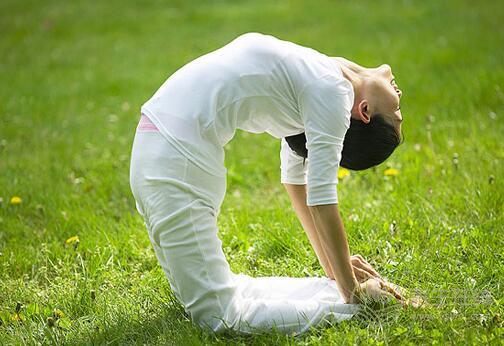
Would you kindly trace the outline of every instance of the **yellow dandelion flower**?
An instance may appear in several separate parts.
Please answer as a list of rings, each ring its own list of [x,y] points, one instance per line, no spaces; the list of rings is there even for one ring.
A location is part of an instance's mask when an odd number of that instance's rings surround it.
[[[389,168],[385,170],[384,173],[385,176],[395,176],[399,174],[399,170],[393,168]]]
[[[19,313],[14,313],[16,314],[12,315],[11,320],[17,322],[23,322],[23,318],[22,317]]]
[[[57,319],[59,319],[65,317],[65,315],[62,311],[58,309],[54,309],[53,312],[53,317]]]
[[[10,204],[14,205],[18,205],[22,203],[22,199],[18,196],[13,196],[10,201]]]
[[[350,171],[348,169],[341,167],[340,167],[338,171],[338,179],[342,179],[350,175]]]
[[[65,242],[67,245],[73,244],[80,241],[78,236],[76,235],[77,236],[73,236],[67,239]]]

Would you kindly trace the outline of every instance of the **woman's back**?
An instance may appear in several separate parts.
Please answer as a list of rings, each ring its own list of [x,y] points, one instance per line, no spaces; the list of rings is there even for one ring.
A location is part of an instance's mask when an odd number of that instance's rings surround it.
[[[186,153],[196,160],[204,160],[203,157],[217,156],[220,165],[222,158],[219,151],[234,135],[237,128],[254,133],[267,132],[278,139],[305,131],[304,122],[300,113],[299,96],[307,84],[326,76],[331,76],[331,86],[334,90],[333,100],[344,97],[342,103],[351,104],[353,97],[351,84],[342,76],[340,68],[331,58],[310,48],[305,47],[267,35],[256,33],[248,33],[240,36],[225,46],[198,58],[185,65],[168,78],[151,99],[143,105],[142,110],[165,134],[185,143],[186,147],[191,143],[199,148],[205,148],[198,159],[196,152]],[[343,111],[335,115],[344,118],[341,122],[345,123],[350,113]]]

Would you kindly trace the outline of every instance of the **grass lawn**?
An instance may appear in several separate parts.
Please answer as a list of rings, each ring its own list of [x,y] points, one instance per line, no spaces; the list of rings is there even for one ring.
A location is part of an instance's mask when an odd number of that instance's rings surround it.
[[[79,344],[83,343],[144,344],[301,344],[320,345],[346,343],[379,344],[416,343],[503,343],[504,206],[504,107],[504,3],[500,1],[266,1],[52,1],[1,0],[0,11],[0,344]],[[280,335],[244,336],[232,333],[212,337],[193,326],[174,297],[153,252],[129,188],[129,156],[140,107],[171,73],[188,61],[217,48],[246,31],[264,32],[369,66],[389,63],[404,94],[402,100],[405,141],[385,164],[368,171],[350,174],[337,185],[351,252],[363,254],[390,280],[421,294],[432,306],[418,310],[390,306],[380,310],[368,310],[354,319],[296,337]],[[234,271],[256,276],[319,276],[324,275],[280,182],[279,157],[280,141],[266,134],[255,135],[239,131],[226,147],[227,193],[218,221],[225,252]],[[398,169],[398,175],[384,175],[386,168]]]

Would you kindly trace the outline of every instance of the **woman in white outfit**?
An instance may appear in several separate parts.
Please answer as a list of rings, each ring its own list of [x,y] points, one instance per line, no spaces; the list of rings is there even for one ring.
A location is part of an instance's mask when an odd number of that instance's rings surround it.
[[[344,229],[337,206],[337,173],[339,165],[354,169],[365,169],[384,161],[399,143],[401,115],[399,108],[400,91],[395,83],[389,65],[383,65],[377,68],[365,68],[342,58],[333,58],[311,49],[259,33],[246,33],[219,49],[196,59],[176,71],[142,107],[142,115],[135,137],[132,152],[130,182],[138,210],[143,217],[157,257],[176,297],[198,325],[219,332],[228,328],[249,333],[259,332],[274,328],[286,333],[300,333],[331,320],[337,321],[351,318],[358,310],[358,302],[363,296],[380,297],[390,295],[401,298],[361,256],[350,256]],[[286,188],[295,210],[327,276],[323,278],[253,277],[232,272],[222,250],[216,222],[226,190],[226,172],[223,146],[233,138],[236,128],[255,133],[266,132],[281,140],[281,181]]]

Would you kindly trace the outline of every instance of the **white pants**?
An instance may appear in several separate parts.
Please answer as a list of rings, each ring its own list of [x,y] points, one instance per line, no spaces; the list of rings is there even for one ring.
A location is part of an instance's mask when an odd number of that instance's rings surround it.
[[[337,321],[351,318],[357,311],[357,305],[344,304],[335,282],[327,278],[251,277],[247,275],[233,273],[223,253],[216,221],[226,190],[226,178],[208,174],[179,152],[169,141],[158,132],[137,132],[134,141],[131,161],[130,184],[140,213],[143,217],[157,257],[177,298],[198,325],[220,332],[227,328],[248,333],[262,332],[274,328],[285,333],[298,334],[306,331],[312,326],[323,324],[327,321]]]

